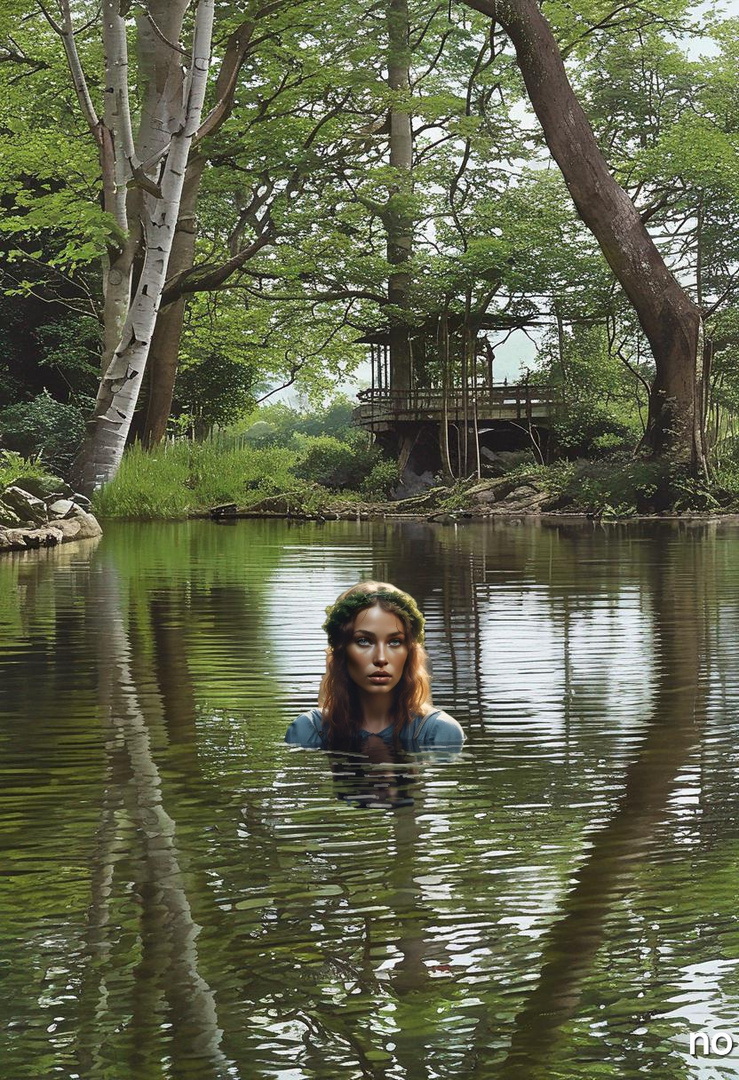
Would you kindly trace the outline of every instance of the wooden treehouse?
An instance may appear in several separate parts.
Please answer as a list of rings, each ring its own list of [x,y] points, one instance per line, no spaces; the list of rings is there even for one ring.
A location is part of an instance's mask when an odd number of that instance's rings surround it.
[[[494,380],[494,353],[485,336],[476,338],[474,360],[464,367],[448,365],[443,377],[423,349],[428,340],[421,335],[411,341],[409,370],[399,387],[392,360],[388,333],[371,332],[359,340],[370,347],[371,386],[356,395],[359,403],[352,414],[355,424],[373,433],[379,443],[398,458],[402,474],[447,471],[461,477],[485,468],[497,452],[536,448],[542,456],[546,455],[549,431],[554,414],[555,398],[552,388],[527,382],[511,384]]]

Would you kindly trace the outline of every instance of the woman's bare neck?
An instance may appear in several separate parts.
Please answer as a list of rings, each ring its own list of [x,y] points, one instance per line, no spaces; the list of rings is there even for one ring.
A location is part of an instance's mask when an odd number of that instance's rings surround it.
[[[389,703],[378,696],[367,694],[361,696],[362,721],[360,726],[365,730],[375,733],[382,731],[392,723],[392,718],[388,708]]]

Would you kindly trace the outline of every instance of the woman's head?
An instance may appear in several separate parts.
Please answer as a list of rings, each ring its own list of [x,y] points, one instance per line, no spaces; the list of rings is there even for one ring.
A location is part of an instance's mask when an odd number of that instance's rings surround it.
[[[346,746],[353,742],[362,719],[361,701],[363,696],[389,695],[388,710],[396,737],[404,725],[420,712],[430,698],[430,685],[424,647],[424,618],[412,597],[389,583],[364,581],[343,592],[328,609],[324,627],[329,639],[327,667],[319,699],[329,730],[329,745]]]
[[[424,645],[424,618],[413,598],[408,594],[390,584],[371,580],[358,583],[341,593],[335,602],[326,608],[327,618],[323,625],[328,637],[330,647],[334,648],[346,640],[357,612],[376,605],[386,612],[393,612],[402,619],[410,636],[420,645]]]

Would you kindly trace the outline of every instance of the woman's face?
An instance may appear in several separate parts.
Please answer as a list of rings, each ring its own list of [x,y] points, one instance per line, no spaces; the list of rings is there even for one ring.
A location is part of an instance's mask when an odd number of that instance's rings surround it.
[[[407,635],[401,619],[393,613],[385,611],[378,605],[361,610],[356,617],[350,641],[346,649],[348,674],[361,690],[373,694],[386,694],[396,687],[402,675],[409,649]]]

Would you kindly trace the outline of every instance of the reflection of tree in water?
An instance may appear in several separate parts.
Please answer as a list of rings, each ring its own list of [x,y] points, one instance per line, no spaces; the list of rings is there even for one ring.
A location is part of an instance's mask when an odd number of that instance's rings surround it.
[[[203,710],[196,698],[192,666],[194,653],[202,660],[208,655],[231,665],[234,641],[248,645],[261,631],[254,597],[246,587],[213,579],[206,589],[179,580],[131,595],[134,606],[130,616],[128,668],[152,738],[157,738],[158,756],[166,769],[169,807],[173,807],[188,851],[187,898],[207,914],[208,968],[217,972],[218,1015],[224,1030],[221,1044],[229,1059],[238,1063],[235,1075],[249,1077],[252,1068],[243,1059],[244,1040],[250,1024],[250,1006],[270,987],[278,997],[285,984],[282,973],[244,970],[242,954],[234,947],[240,927],[237,913],[214,902],[213,867],[218,867],[222,896],[242,895],[245,873],[253,885],[261,881],[266,893],[272,877],[284,877],[285,868],[279,864],[275,833],[265,818],[254,770],[248,795],[243,801],[241,826],[248,826],[249,852],[237,834],[238,822],[228,796],[212,777],[211,741],[198,732],[196,721]],[[178,969],[186,953],[167,930],[172,920],[151,874],[148,855],[135,857],[136,837],[128,839],[126,871],[134,882],[141,912],[141,959],[133,968],[132,984],[121,977],[121,995],[134,995],[133,1024],[139,1032],[131,1058],[140,1068],[169,1054],[176,1071],[197,1066],[199,1078],[208,1067],[220,1077],[225,1059],[220,1049],[215,1053],[197,1033],[198,1025],[190,1022],[190,981]],[[130,788],[130,759],[124,745],[116,750],[123,771],[107,793],[109,802],[127,791],[127,819],[136,822],[140,809],[137,790]],[[239,727],[238,742],[228,749],[238,755],[232,765],[240,776],[239,759],[256,763],[259,755],[246,728]],[[113,873],[109,858],[98,859],[101,875]],[[178,1038],[179,1022],[188,1021],[188,1039]],[[190,915],[181,923],[199,933]],[[108,912],[103,912],[103,919],[93,916],[93,924],[108,922]],[[94,1025],[104,1027],[104,1017],[98,1016]],[[192,828],[199,840],[193,852]],[[199,868],[189,865],[195,855]],[[100,842],[107,834],[103,823]],[[120,839],[120,811],[117,832]]]
[[[601,601],[605,592],[612,592],[614,604],[619,602],[619,585],[612,573],[608,534],[599,526],[568,526],[552,522],[526,523],[503,521],[490,525],[467,524],[459,528],[418,523],[384,526],[372,539],[379,547],[370,571],[373,576],[385,577],[414,594],[427,618],[427,641],[434,670],[435,693],[445,708],[462,720],[472,744],[489,717],[482,677],[495,663],[495,656],[483,654],[484,628],[491,611],[491,588],[507,588],[513,604],[524,595],[521,586],[542,585],[542,606],[549,611],[562,639],[563,719],[567,730],[577,689],[572,677],[571,634],[574,620],[570,597],[576,581],[579,616]],[[620,556],[626,575],[631,577],[630,557],[640,558],[640,545]],[[597,687],[587,686],[591,708],[597,708]],[[612,537],[614,553],[624,541],[617,535]],[[526,648],[536,655],[536,641],[534,635]],[[607,688],[601,687],[605,706]]]
[[[477,583],[484,580],[487,563],[486,541],[470,543],[470,536],[465,530],[406,522],[401,525],[383,525],[384,536],[373,537],[390,555],[378,555],[372,567],[372,575],[399,585],[415,597],[427,619],[427,641],[435,674],[435,687],[443,681],[449,700],[442,703],[453,715],[456,710],[478,722],[482,709],[479,654],[480,644],[480,619]],[[474,736],[474,723],[468,731]]]
[[[197,711],[193,681],[189,667],[187,649],[183,647],[183,629],[187,625],[189,613],[187,588],[180,584],[151,594],[149,604],[154,646],[154,666],[169,746],[177,748],[178,759],[187,770],[197,768],[197,738],[196,723]]]
[[[200,929],[194,922],[186,891],[175,835],[175,824],[162,803],[162,779],[152,753],[150,734],[132,668],[131,647],[125,627],[115,567],[100,560],[92,569],[91,605],[96,615],[101,697],[106,713],[109,772],[95,854],[89,922],[90,962],[83,987],[83,1025],[80,1035],[80,1064],[86,1077],[104,1074],[119,1037],[122,1003],[116,991],[123,974],[115,954],[124,949],[123,970],[133,967],[131,1020],[123,1042],[130,1067],[138,1073],[163,1059],[161,1024],[168,1021],[167,1052],[173,1074],[182,1075],[198,1063],[199,1076],[224,1075],[227,1063],[220,1048],[221,1038],[213,992],[200,974],[196,940]],[[117,865],[123,862],[131,873],[141,917],[137,932],[138,946],[128,940],[125,933],[112,940],[112,912],[116,902]]]
[[[663,814],[679,773],[698,746],[705,709],[707,681],[701,676],[706,659],[708,609],[704,584],[705,554],[698,534],[691,541],[676,545],[652,566],[648,580],[653,602],[657,648],[655,659],[656,687],[652,717],[637,757],[628,768],[623,795],[609,823],[590,837],[591,847],[584,865],[575,873],[575,886],[563,901],[561,918],[551,927],[544,945],[539,981],[516,1018],[509,1054],[495,1074],[503,1080],[532,1080],[552,1074],[552,1057],[561,1041],[563,1025],[578,1012],[585,983],[591,973],[597,953],[606,940],[608,915],[634,885],[637,872],[653,850],[653,829]],[[486,1033],[478,1030],[478,1046],[464,1074],[472,1077],[488,1077],[491,1069],[485,1047]],[[487,1037],[496,1029],[492,1023]]]

